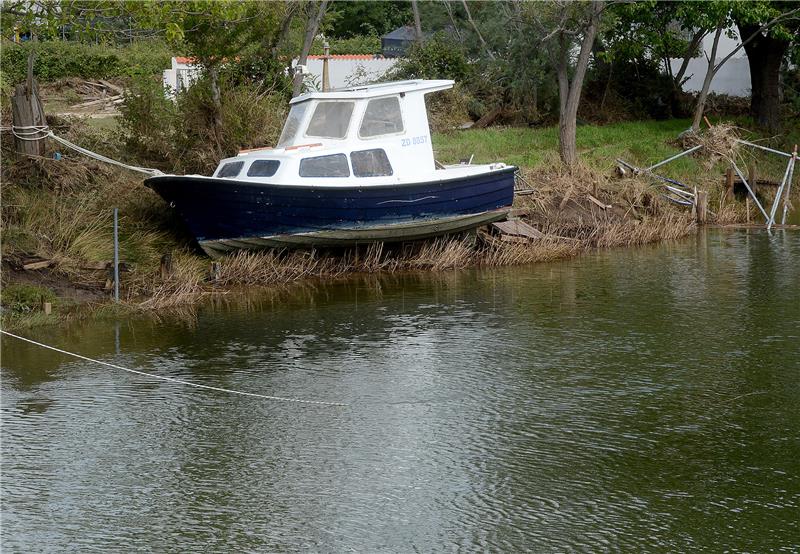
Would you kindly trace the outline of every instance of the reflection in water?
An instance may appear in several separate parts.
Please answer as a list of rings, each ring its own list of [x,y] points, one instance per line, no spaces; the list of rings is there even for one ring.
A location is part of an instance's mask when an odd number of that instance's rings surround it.
[[[797,548],[800,495],[800,277],[800,234],[721,232],[656,247],[604,252],[564,262],[521,268],[422,275],[362,276],[335,283],[307,283],[285,290],[209,303],[192,320],[99,322],[38,331],[32,338],[107,361],[209,385],[274,395],[347,402],[346,408],[284,404],[187,388],[125,374],[4,339],[2,396],[3,546],[10,551],[111,549],[393,551],[463,549],[768,550]]]

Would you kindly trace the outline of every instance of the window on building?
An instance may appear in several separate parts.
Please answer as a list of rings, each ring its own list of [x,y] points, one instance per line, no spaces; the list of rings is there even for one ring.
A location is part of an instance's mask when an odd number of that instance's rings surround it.
[[[240,172],[244,164],[244,161],[228,162],[217,172],[217,177],[221,178],[225,178],[236,177]]]
[[[359,131],[359,136],[365,138],[402,132],[404,129],[399,100],[395,95],[391,97],[379,98],[370,100],[367,106]]]
[[[355,151],[350,154],[351,161],[353,168],[353,174],[357,177],[365,177],[388,176],[393,175],[393,170],[384,149],[369,149],[371,150]]]
[[[347,158],[344,154],[336,154],[332,155],[322,156],[301,159],[299,173],[301,177],[349,177],[350,173]]]
[[[348,101],[324,101],[318,103],[315,109],[305,134],[309,137],[314,137],[340,139],[346,136],[349,124],[354,107],[354,102]]]
[[[277,147],[283,147],[293,143],[298,133],[303,118],[308,106],[308,102],[303,102],[292,106],[286,121],[277,145]]]
[[[255,160],[250,166],[247,172],[247,176],[266,177],[274,176],[280,165],[280,161],[276,160]]]

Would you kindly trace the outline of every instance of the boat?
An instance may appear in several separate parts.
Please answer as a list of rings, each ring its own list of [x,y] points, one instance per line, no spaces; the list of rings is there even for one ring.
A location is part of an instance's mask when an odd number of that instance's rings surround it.
[[[235,156],[221,160],[212,176],[188,175],[160,175],[149,178],[144,182],[176,210],[204,251],[213,258],[242,249],[314,247],[335,247],[374,242],[410,241],[463,232],[506,218],[514,198],[515,167],[503,163],[442,165],[435,161],[424,95],[453,87],[453,80],[409,80],[319,92],[309,92],[291,99],[289,113],[276,147],[242,150]]]

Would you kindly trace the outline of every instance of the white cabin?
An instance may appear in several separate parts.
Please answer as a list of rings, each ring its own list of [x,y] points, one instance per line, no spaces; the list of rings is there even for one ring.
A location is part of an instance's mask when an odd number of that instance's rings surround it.
[[[410,80],[342,89],[329,92],[309,92],[290,100],[291,109],[276,147],[241,151],[238,156],[222,160],[214,174],[214,178],[227,178],[243,181],[291,185],[328,184],[332,185],[373,184],[405,183],[446,179],[507,166],[495,163],[491,167],[474,165],[450,166],[446,176],[436,170],[425,103],[425,94],[452,88],[453,80]]]

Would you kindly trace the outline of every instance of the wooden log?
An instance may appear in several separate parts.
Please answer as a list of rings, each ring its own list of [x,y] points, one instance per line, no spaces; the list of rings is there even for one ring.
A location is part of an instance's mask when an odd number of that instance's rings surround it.
[[[122,94],[124,91],[122,87],[113,84],[107,81],[103,80],[99,80],[100,83],[105,87],[117,93],[118,94]]]
[[[35,261],[23,264],[23,269],[27,271],[42,269],[46,268],[54,264],[54,260],[42,260],[40,261]]]
[[[104,270],[108,269],[110,262],[104,261],[88,261],[81,264],[81,269],[88,270]]]
[[[220,262],[214,261],[211,265],[210,277],[211,281],[215,282],[219,280],[221,276],[221,266]]]
[[[602,202],[594,196],[590,194],[586,195],[590,201],[599,207],[604,210],[606,210],[612,207],[612,205],[608,205]]]
[[[47,125],[43,108],[39,96],[39,90],[37,82],[33,77],[33,51],[28,57],[28,74],[26,82],[17,85],[11,100],[12,114],[12,125],[18,128],[16,133],[25,138],[15,137],[15,148],[17,153],[32,156],[43,156],[45,152],[45,141],[43,137],[38,140],[24,140],[32,138],[37,138],[43,133],[31,134],[32,129],[25,129],[32,126],[43,127]]]
[[[732,167],[727,167],[725,175],[725,181],[724,196],[726,197],[733,198],[734,192],[734,172]]]
[[[476,128],[484,128],[490,125],[498,118],[502,111],[502,107],[496,107],[485,114],[471,127]]]
[[[160,274],[162,280],[168,280],[172,274],[173,270],[172,257],[172,252],[166,252],[162,257],[160,263]]]
[[[708,219],[708,195],[707,191],[698,191],[696,196],[697,210],[697,224],[705,224]]]

